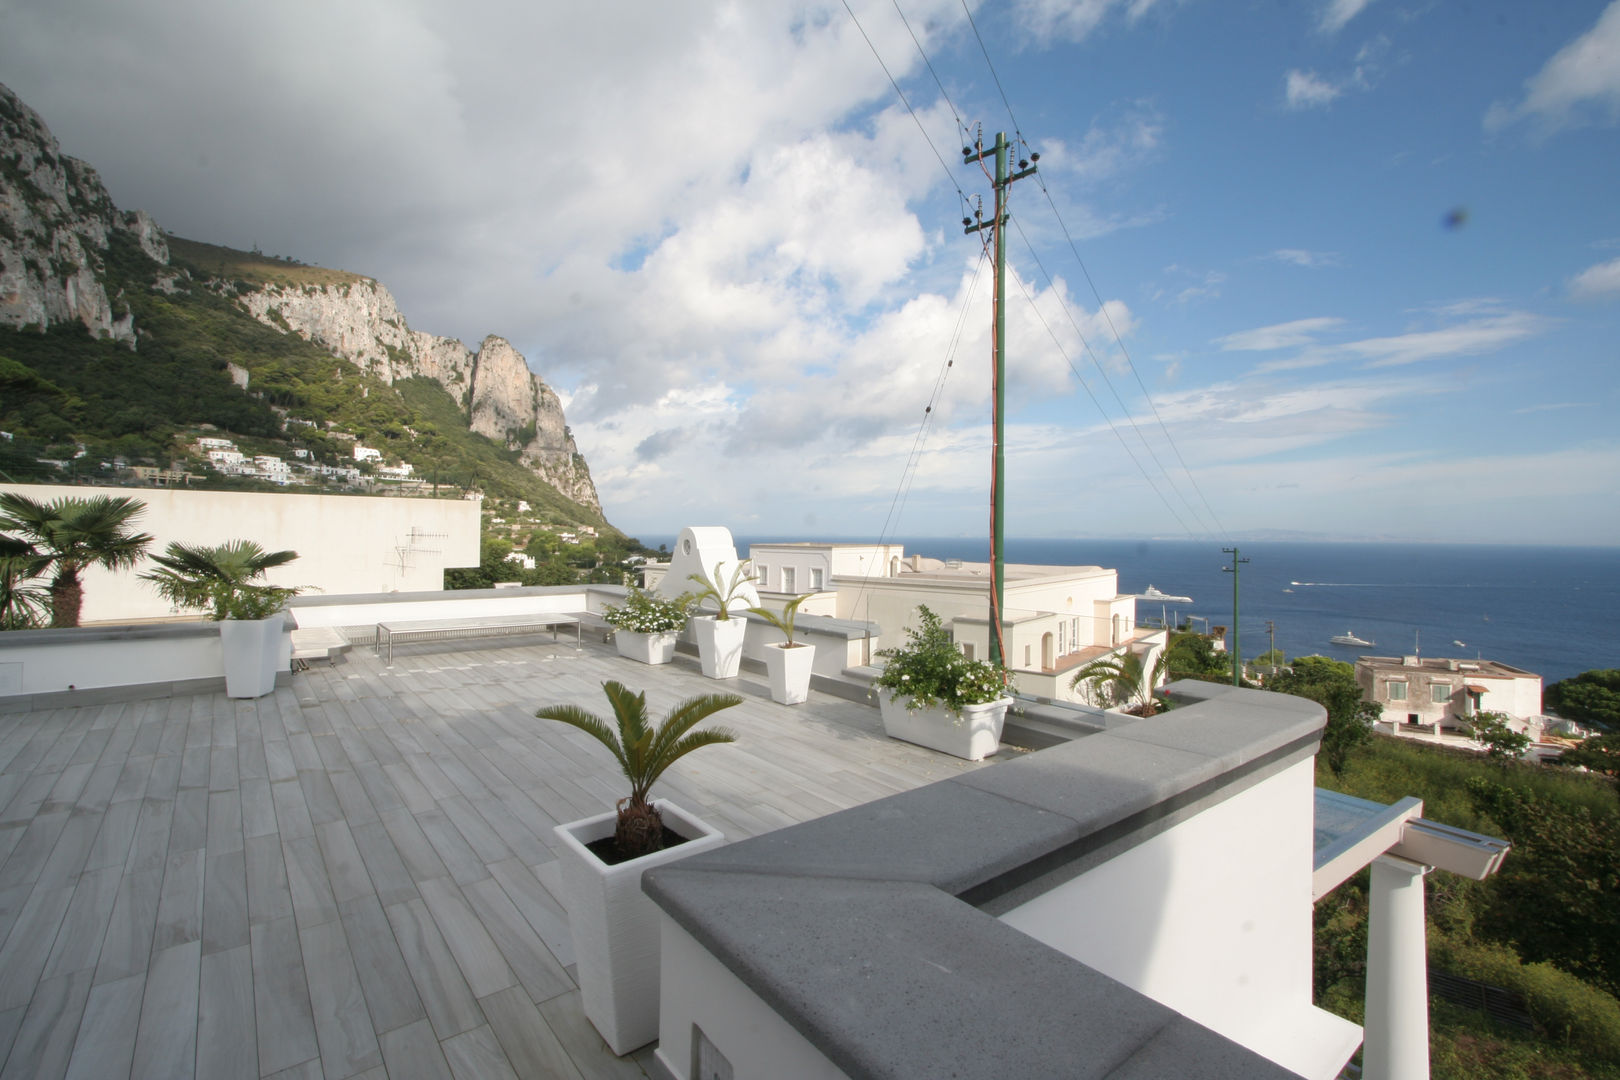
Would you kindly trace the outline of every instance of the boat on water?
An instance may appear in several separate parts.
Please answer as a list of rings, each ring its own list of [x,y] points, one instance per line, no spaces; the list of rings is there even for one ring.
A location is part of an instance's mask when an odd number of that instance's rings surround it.
[[[1352,632],[1346,632],[1345,634],[1333,636],[1330,640],[1333,644],[1346,646],[1367,647],[1374,646],[1374,642],[1360,638]]]

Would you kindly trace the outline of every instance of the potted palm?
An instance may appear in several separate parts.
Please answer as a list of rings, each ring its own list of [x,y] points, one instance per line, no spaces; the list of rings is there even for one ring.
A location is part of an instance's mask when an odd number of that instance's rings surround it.
[[[673,658],[679,632],[686,623],[686,614],[691,602],[690,594],[668,599],[633,588],[623,606],[606,606],[602,616],[615,629],[614,640],[620,655],[649,664],[669,663]]]
[[[648,801],[651,785],[677,760],[700,747],[735,741],[735,734],[723,728],[693,729],[711,714],[741,703],[741,697],[727,694],[701,695],[678,703],[661,722],[648,722],[645,692],[635,693],[614,680],[602,685],[613,710],[613,723],[570,703],[539,708],[535,716],[575,726],[603,744],[613,755],[630,787],[630,796],[620,800],[617,809],[557,827],[562,895],[574,944],[583,1009],[615,1054],[623,1055],[654,1040],[658,1035],[659,934],[657,910],[639,887],[644,871],[722,845],[723,834],[666,800]]]
[[[1149,662],[1140,654],[1129,651],[1096,659],[1080,669],[1069,682],[1072,689],[1085,687],[1092,702],[1143,717],[1152,717],[1162,706],[1154,694],[1155,688],[1163,682],[1171,661],[1171,652],[1167,649],[1161,651],[1153,662]]]
[[[154,584],[159,594],[179,608],[202,611],[219,624],[225,672],[227,697],[256,698],[272,692],[282,660],[283,607],[303,588],[276,586],[259,580],[266,571],[299,558],[296,551],[267,552],[253,541],[239,540],[215,546],[193,546],[171,541],[163,555],[151,556],[161,569],[139,575]]]
[[[918,607],[921,626],[907,629],[904,646],[878,651],[887,662],[873,684],[878,689],[880,710],[887,735],[977,762],[997,750],[1005,714],[1013,699],[1009,695],[1011,675],[1003,666],[982,660],[969,660],[958,651],[938,616],[925,606]]]
[[[705,604],[714,604],[713,614],[703,613],[694,615],[691,620],[694,638],[698,647],[703,674],[714,679],[734,678],[738,674],[746,630],[746,621],[733,615],[733,607],[747,607],[741,595],[744,588],[754,580],[749,569],[749,560],[742,560],[734,565],[728,579],[723,575],[724,561],[716,564],[712,577],[696,573],[689,575],[689,580],[700,586],[693,595],[700,612]]]
[[[779,629],[785,635],[785,642],[766,644],[765,660],[773,700],[782,704],[797,704],[807,700],[815,650],[814,646],[794,640],[795,621],[798,607],[813,594],[806,593],[797,596],[785,604],[780,614],[763,607],[752,607],[748,611],[759,616]]]

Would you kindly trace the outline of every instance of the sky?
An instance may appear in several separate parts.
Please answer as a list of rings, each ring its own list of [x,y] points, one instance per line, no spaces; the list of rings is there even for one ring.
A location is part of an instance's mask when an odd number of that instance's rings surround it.
[[[963,216],[992,216],[991,176],[961,148],[1004,131],[1039,171],[1011,185],[1007,251],[1007,522],[1015,537],[1245,537],[1271,529],[1318,535],[1523,543],[1620,544],[1620,0],[1299,0],[910,0],[545,3],[291,0],[268,6],[197,0],[0,0],[0,79],[40,113],[67,151],[97,167],[119,207],[147,209],[171,233],[375,276],[392,291],[413,327],[467,341],[502,335],[560,395],[611,522],[634,535],[721,524],[742,535],[857,538],[982,535],[987,528],[991,466],[991,278],[983,233],[963,234]]]

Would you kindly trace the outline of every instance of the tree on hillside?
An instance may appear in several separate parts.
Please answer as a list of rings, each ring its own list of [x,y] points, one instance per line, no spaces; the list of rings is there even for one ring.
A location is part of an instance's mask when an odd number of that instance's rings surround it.
[[[1584,767],[1594,772],[1620,779],[1620,732],[1612,732],[1604,735],[1589,737],[1576,747],[1565,751],[1556,761],[1563,765]]]
[[[1562,718],[1586,725],[1592,725],[1611,730],[1620,730],[1620,669],[1597,669],[1587,671],[1573,678],[1556,682],[1547,687],[1543,696],[1544,708]]]
[[[1473,731],[1472,740],[1481,745],[1493,760],[1517,760],[1532,744],[1533,740],[1526,734],[1515,730],[1509,726],[1509,718],[1503,713],[1486,711],[1477,714],[1468,721]]]
[[[1230,661],[1214,651],[1212,643],[1208,637],[1191,631],[1172,631],[1166,653],[1169,658],[1168,672],[1172,678],[1193,678],[1208,681],[1229,681],[1231,673]]]
[[[1370,741],[1374,723],[1381,717],[1382,705],[1364,700],[1351,664],[1318,656],[1306,656],[1291,660],[1291,670],[1280,672],[1269,680],[1268,689],[1307,698],[1321,704],[1327,710],[1328,718],[1322,737],[1320,754],[1336,776],[1342,774],[1352,751]]]
[[[32,557],[44,560],[44,568],[54,573],[49,588],[52,627],[78,627],[83,596],[81,570],[96,565],[109,569],[129,569],[139,560],[152,536],[131,531],[132,521],[146,510],[143,502],[125,497],[61,498],[46,504],[16,493],[0,493],[0,532],[26,544]]]

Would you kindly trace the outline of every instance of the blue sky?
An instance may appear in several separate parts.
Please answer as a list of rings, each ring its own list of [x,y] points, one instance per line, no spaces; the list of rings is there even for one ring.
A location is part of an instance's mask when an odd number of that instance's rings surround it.
[[[991,134],[1014,128],[960,0],[899,0],[956,109],[947,105],[891,1],[851,2],[856,18],[917,111],[921,135],[842,3],[527,5],[293,1],[268,16],[200,2],[63,1],[0,5],[0,71],[73,153],[98,167],[120,206],[147,208],[172,232],[368,273],[391,288],[414,327],[476,343],[488,332],[508,337],[561,394],[612,521],[628,531],[667,535],[688,524],[724,524],[749,535],[973,535],[983,530],[989,469],[988,278],[977,240],[961,235],[959,194],[990,196],[983,174],[961,165],[959,118]],[[1009,250],[1009,529],[1020,536],[1237,535],[1269,529],[1349,536],[1614,544],[1620,536],[1620,394],[1620,2],[1080,0],[973,4],[972,13],[1041,175],[1014,187]]]

